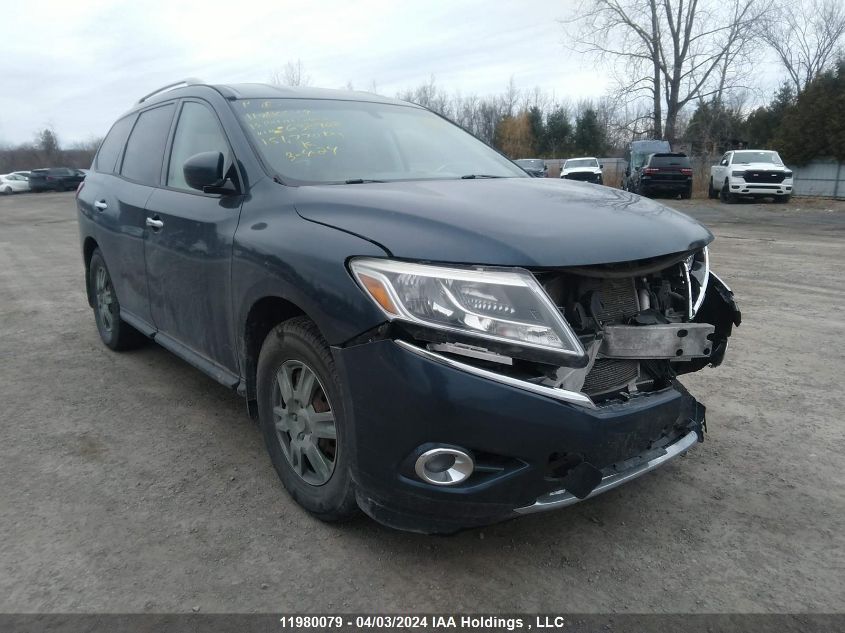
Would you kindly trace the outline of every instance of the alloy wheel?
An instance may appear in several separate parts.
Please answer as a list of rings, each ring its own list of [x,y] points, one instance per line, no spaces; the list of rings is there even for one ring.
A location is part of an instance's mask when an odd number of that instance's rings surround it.
[[[287,360],[278,370],[273,388],[273,420],[277,436],[284,454],[295,473],[309,485],[319,486],[329,482],[337,462],[338,445],[334,414],[325,390],[315,372],[303,362],[296,360]]]
[[[100,266],[96,271],[95,280],[95,293],[98,311],[103,329],[107,332],[111,333],[115,320],[115,296],[113,287],[108,273],[104,267]]]

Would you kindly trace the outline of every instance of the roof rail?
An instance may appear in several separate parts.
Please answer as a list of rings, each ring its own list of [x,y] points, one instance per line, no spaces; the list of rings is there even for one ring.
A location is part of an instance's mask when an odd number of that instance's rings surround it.
[[[186,79],[169,84],[168,84],[153,91],[139,99],[137,105],[142,103],[151,97],[160,93],[177,87],[195,85],[205,83],[201,80],[196,78],[186,78]]]

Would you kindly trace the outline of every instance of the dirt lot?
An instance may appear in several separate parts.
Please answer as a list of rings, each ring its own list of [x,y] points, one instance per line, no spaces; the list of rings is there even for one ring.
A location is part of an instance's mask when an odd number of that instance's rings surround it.
[[[686,385],[708,406],[709,440],[683,459],[601,497],[552,514],[538,515],[443,539],[393,532],[365,519],[341,526],[321,525],[296,506],[280,486],[241,399],[154,344],[134,353],[116,354],[101,346],[85,299],[72,193],[0,197],[0,612],[15,611],[345,611],[772,612],[845,610],[843,500],[845,325],[842,268],[845,257],[845,204],[826,201],[728,205],[705,201],[671,202],[711,226],[718,238],[711,252],[714,269],[733,287],[745,315],[724,365],[687,378]]]

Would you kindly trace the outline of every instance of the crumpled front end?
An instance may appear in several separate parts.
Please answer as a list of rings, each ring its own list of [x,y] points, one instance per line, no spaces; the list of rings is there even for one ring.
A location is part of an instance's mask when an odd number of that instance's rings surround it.
[[[733,327],[740,324],[740,314],[729,288],[711,271],[706,248],[634,262],[531,271],[573,330],[586,354],[568,361],[503,345],[457,338],[451,333],[394,321],[334,351],[350,396],[346,406],[352,419],[357,449],[353,470],[360,506],[373,518],[397,528],[429,532],[444,532],[564,506],[610,489],[663,464],[704,439],[705,410],[677,380],[680,375],[722,362]],[[471,474],[454,485],[438,485],[421,477],[418,467],[420,458],[437,447],[458,451],[472,461]]]

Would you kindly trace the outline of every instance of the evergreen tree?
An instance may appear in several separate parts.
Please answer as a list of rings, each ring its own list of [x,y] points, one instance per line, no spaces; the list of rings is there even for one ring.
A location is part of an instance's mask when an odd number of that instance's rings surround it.
[[[776,134],[788,109],[794,105],[795,97],[793,87],[788,83],[784,83],[775,95],[773,100],[768,106],[757,108],[748,116],[746,124],[746,135],[750,146],[757,148],[768,148]]]
[[[835,69],[822,73],[809,83],[797,98],[793,107],[787,109],[773,141],[773,148],[779,150],[784,160],[798,164],[804,164],[815,158],[822,157],[832,157],[845,162],[845,59],[839,61]]]
[[[545,142],[546,152],[550,154],[552,158],[558,158],[567,156],[571,152],[573,130],[568,113],[563,107],[558,107],[548,114],[545,130],[546,131]]]
[[[606,152],[607,141],[604,129],[599,122],[596,110],[591,107],[587,107],[577,116],[574,135],[574,144],[576,153],[586,156],[601,156]]]
[[[544,155],[548,151],[545,125],[543,121],[543,115],[539,107],[532,106],[527,113],[532,135],[535,140],[534,155]]]

